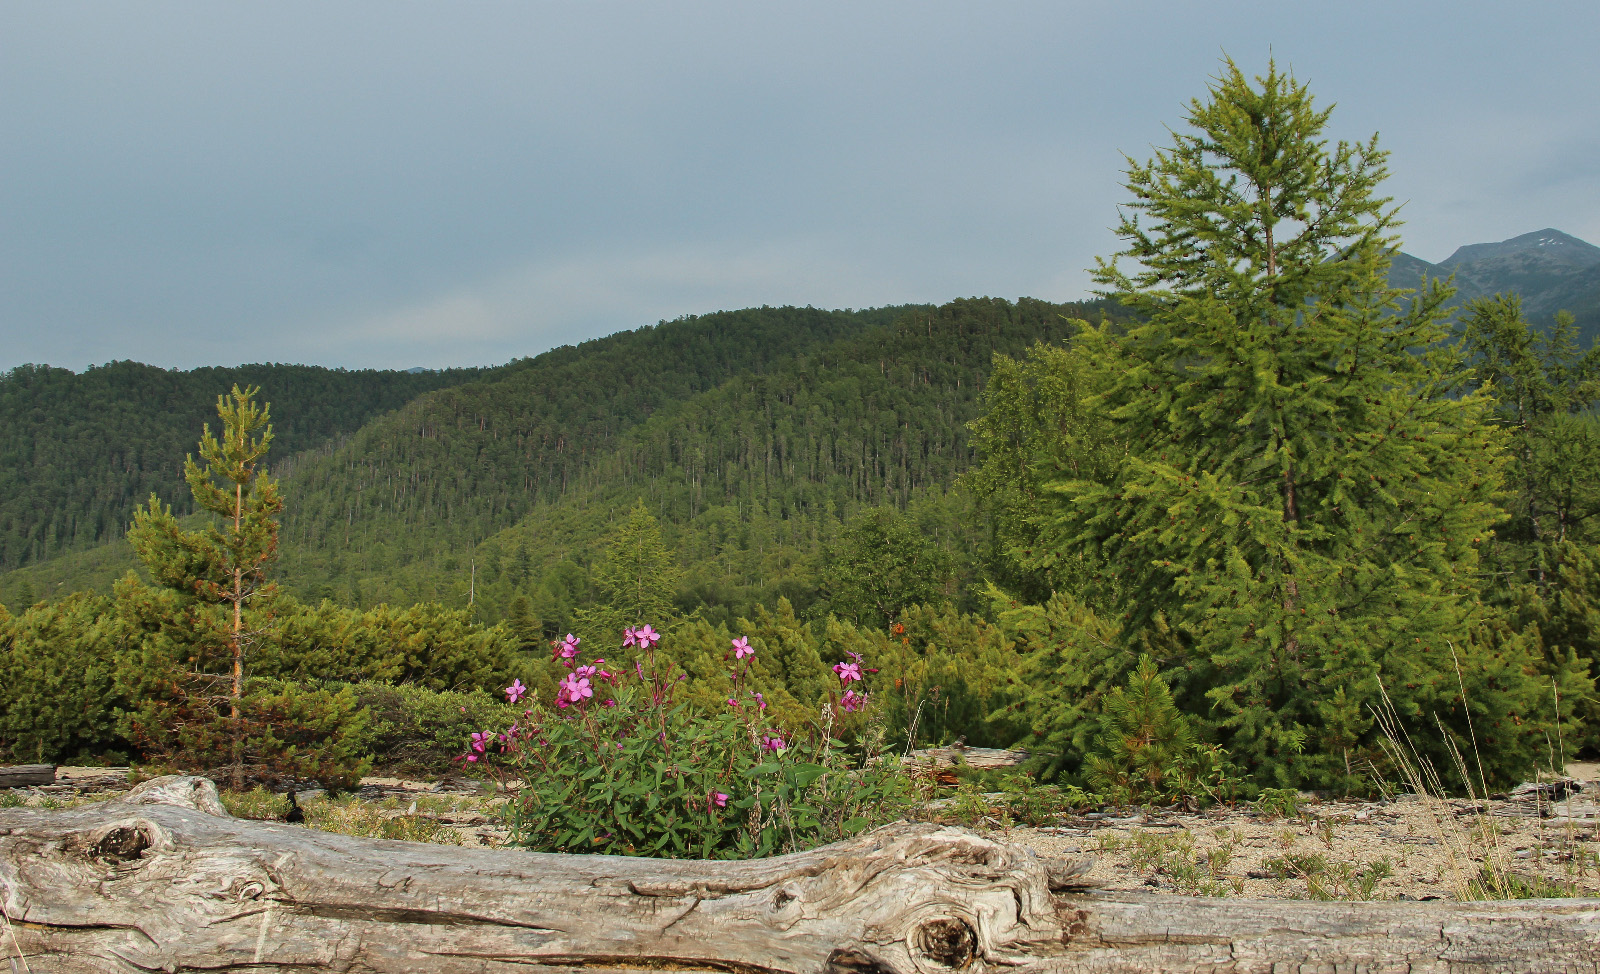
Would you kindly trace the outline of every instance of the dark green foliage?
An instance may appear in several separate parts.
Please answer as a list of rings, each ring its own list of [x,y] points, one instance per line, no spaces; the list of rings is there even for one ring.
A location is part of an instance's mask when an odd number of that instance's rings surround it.
[[[594,607],[576,612],[577,627],[600,638],[621,640],[623,631],[650,621],[665,632],[676,613],[673,600],[683,576],[672,551],[663,543],[658,522],[639,500],[633,506],[622,521],[603,541],[591,577],[597,603]]]
[[[515,720],[521,709],[506,705],[504,694],[487,689],[431,690],[417,685],[367,681],[349,687],[357,704],[371,715],[366,741],[375,763],[389,773],[430,776],[444,774],[452,769],[471,734],[493,727],[505,727]]]
[[[898,314],[898,309],[852,313],[793,308],[762,308],[687,318],[556,350],[505,367],[486,380],[435,392],[372,424],[327,455],[298,463],[292,479],[297,505],[286,522],[286,572],[304,584],[340,585],[349,572],[383,572],[449,551],[456,555],[537,507],[569,494],[596,461],[612,453],[623,435],[663,409],[743,375],[752,375]],[[449,569],[440,558],[430,590],[405,593],[410,598],[438,598],[438,583],[465,582],[466,559]],[[637,476],[615,482],[616,487],[636,490]]]
[[[349,790],[358,787],[361,777],[370,770],[370,715],[350,687],[329,688],[251,678],[243,700],[245,732],[242,736],[248,750],[243,757],[263,778],[313,779],[331,790]],[[207,753],[220,757],[231,752],[232,734],[225,738],[188,737],[183,761],[204,764]]]
[[[1027,728],[1021,706],[1026,694],[1021,681],[1020,660],[1014,644],[1001,629],[972,614],[961,614],[948,605],[925,605],[906,608],[887,632],[865,628],[853,631],[831,620],[823,635],[830,646],[862,652],[872,672],[866,682],[886,720],[895,747],[943,746],[958,740],[975,747],[1009,747],[1025,736]]]
[[[1470,302],[1460,328],[1460,344],[1473,386],[1488,391],[1495,399],[1494,420],[1508,433],[1507,520],[1498,530],[1485,558],[1500,598],[1519,580],[1548,588],[1558,563],[1557,549],[1569,542],[1592,544],[1600,539],[1600,420],[1593,408],[1600,395],[1600,348],[1579,349],[1569,316],[1561,315],[1547,335],[1528,323],[1515,296],[1498,295]]]
[[[193,509],[180,475],[182,458],[193,446],[194,431],[212,413],[218,388],[258,385],[275,405],[278,456],[286,457],[322,447],[425,392],[472,379],[480,370],[414,373],[268,364],[172,371],[130,362],[116,362],[81,372],[29,364],[0,375],[0,535],[0,572],[91,545],[120,542],[136,505],[154,493],[183,516]]]
[[[1477,742],[1489,775],[1499,781],[1521,773],[1554,714],[1537,715],[1541,681],[1568,680],[1523,642],[1486,642],[1490,615],[1477,602],[1477,551],[1494,523],[1505,439],[1488,421],[1493,402],[1455,389],[1440,307],[1449,292],[1432,286],[1405,305],[1385,283],[1394,214],[1377,192],[1385,161],[1375,143],[1330,145],[1322,136],[1329,113],[1316,109],[1304,87],[1273,69],[1254,85],[1229,62],[1206,102],[1193,102],[1186,130],[1146,165],[1130,161],[1128,186],[1135,198],[1119,230],[1138,269],[1130,274],[1102,262],[1097,279],[1143,317],[1136,325],[1087,329],[1074,340],[1106,376],[1087,403],[1114,425],[1109,440],[1122,447],[1111,470],[1093,461],[1094,439],[1079,437],[1089,462],[1072,468],[1040,457],[1034,495],[1055,501],[1038,539],[1082,561],[1074,594],[1117,627],[1112,648],[1086,637],[1087,625],[1046,626],[1059,712],[1039,728],[1061,745],[1081,749],[1087,691],[1104,691],[1139,652],[1150,652],[1182,708],[1261,784],[1360,788],[1367,763],[1381,758],[1369,709],[1385,684],[1404,718],[1427,730],[1437,765],[1451,765],[1433,715],[1454,743],[1469,748],[1468,706],[1520,715],[1522,730]],[[1451,646],[1463,664],[1457,681]]]
[[[276,612],[274,637],[264,643],[254,671],[263,676],[286,680],[354,682],[377,681],[412,684],[438,691],[489,685],[506,678],[512,663],[512,646],[504,631],[473,622],[470,611],[426,603],[401,608],[379,605],[365,611],[347,609],[326,601],[312,607],[288,601]]]
[[[1114,423],[1092,405],[1093,397],[1106,391],[1113,373],[1090,355],[1090,343],[1067,339],[1063,345],[1035,344],[1021,360],[997,354],[983,397],[981,414],[969,426],[981,459],[962,479],[981,499],[993,531],[985,566],[991,580],[1029,602],[1044,603],[1053,591],[1079,591],[1091,577],[1104,572],[1101,562],[1088,558],[1083,549],[1049,543],[1054,499],[1044,485],[1054,477],[1110,483],[1126,448]]]
[[[977,414],[982,386],[996,350],[1019,352],[1036,340],[1067,331],[1063,312],[1091,310],[1024,300],[1016,303],[985,299],[953,302],[774,365],[767,373],[736,378],[706,393],[664,407],[573,477],[565,494],[552,504],[535,506],[521,522],[478,546],[480,602],[505,606],[518,594],[528,594],[535,614],[563,632],[571,628],[574,610],[598,601],[587,576],[604,537],[640,497],[661,526],[664,543],[676,550],[687,581],[677,596],[677,608],[725,625],[786,597],[802,617],[820,615],[819,581],[827,550],[845,518],[861,507],[895,506],[946,552],[971,552],[984,535],[965,495],[947,491],[954,477],[970,463],[972,452],[964,424]],[[465,598],[465,559],[451,554],[387,575],[388,583],[407,598]],[[964,556],[954,567],[956,596],[973,576],[972,560]]]
[[[997,589],[990,589],[993,611],[1007,635],[1014,639],[1020,659],[1020,678],[1032,731],[1025,744],[1033,753],[1033,767],[1046,779],[1078,777],[1084,757],[1091,749],[1104,696],[1122,679],[1128,663],[1119,639],[1119,628],[1071,596],[1058,592],[1041,606],[1012,601]]]
[[[1197,740],[1189,719],[1180,712],[1156,664],[1147,656],[1142,656],[1124,687],[1115,687],[1103,701],[1095,749],[1086,760],[1088,783],[1118,804],[1168,802],[1184,799],[1212,801],[1232,795],[1222,792],[1229,784],[1225,759],[1219,750]]]
[[[950,598],[954,572],[954,557],[907,518],[891,508],[866,508],[848,519],[826,551],[822,573],[822,586],[830,611],[863,626],[885,628],[910,606],[936,603]]]
[[[122,650],[118,623],[108,598],[80,592],[56,603],[34,605],[13,619],[0,608],[0,760],[17,763],[63,763],[71,759],[119,753],[125,757],[132,748],[117,730],[117,711],[127,700],[118,693],[114,676]]]

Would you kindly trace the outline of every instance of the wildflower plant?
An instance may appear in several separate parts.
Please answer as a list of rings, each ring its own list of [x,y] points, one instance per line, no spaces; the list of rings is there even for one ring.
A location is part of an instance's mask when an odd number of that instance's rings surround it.
[[[537,700],[508,729],[475,731],[460,761],[486,771],[507,795],[505,810],[512,843],[537,850],[686,858],[750,858],[799,850],[841,839],[894,818],[911,800],[911,789],[893,760],[883,760],[882,721],[874,721],[861,685],[861,658],[834,667],[842,685],[837,714],[827,705],[812,726],[799,730],[771,725],[763,695],[748,684],[756,651],[745,638],[732,639],[728,661],[732,688],[725,705],[712,713],[692,708],[675,697],[686,676],[656,652],[662,634],[646,625],[624,631],[621,649],[635,653],[633,666],[608,666],[603,658],[583,660],[575,634],[552,644],[555,659],[568,670],[550,707]],[[848,721],[859,744],[849,749],[833,736],[837,722]],[[505,689],[509,701],[516,702],[526,689],[517,681]]]

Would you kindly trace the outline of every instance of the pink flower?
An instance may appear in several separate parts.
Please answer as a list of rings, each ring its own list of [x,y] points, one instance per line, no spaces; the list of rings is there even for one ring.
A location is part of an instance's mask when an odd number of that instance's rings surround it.
[[[634,628],[630,627],[624,630],[623,648],[632,647],[638,645],[638,635]]]
[[[741,705],[732,697],[728,697],[727,700],[727,704],[731,707],[737,708]]]
[[[636,630],[636,636],[639,648],[650,649],[660,640],[661,636],[648,623]]]
[[[736,659],[743,659],[744,657],[754,655],[755,650],[750,646],[747,637],[740,637],[732,640],[732,645]]]
[[[865,696],[856,693],[854,689],[850,687],[840,700],[840,705],[843,710],[847,712],[854,712],[860,710],[865,704]]]
[[[758,709],[765,709],[767,705],[766,704],[763,695],[759,692],[752,694],[758,705]]]
[[[474,732],[471,736],[471,746],[474,751],[481,753],[485,752],[488,744],[493,740],[494,736],[491,732]]]
[[[527,688],[521,683],[520,679],[515,679],[512,685],[505,688],[509,703],[515,703],[527,692]]]
[[[556,657],[564,659],[571,659],[576,656],[581,639],[569,632],[561,643],[557,644]]]
[[[712,792],[710,802],[719,808],[725,808],[729,797],[726,793]]]
[[[611,707],[616,707],[617,705],[615,699],[609,698],[604,702],[604,706]]]
[[[842,663],[834,664],[832,669],[844,683],[863,680],[859,662]]]
[[[557,702],[558,706],[563,708],[569,705],[581,703],[585,699],[593,696],[593,691],[588,679],[574,673],[568,675],[560,684]]]
[[[774,735],[763,735],[760,744],[761,748],[767,750],[774,752],[778,752],[784,750],[787,745],[781,737]]]
[[[572,675],[582,679],[586,679],[594,676],[597,671],[597,667],[593,665],[583,665],[577,667]]]
[[[470,754],[465,758],[469,762],[476,762],[479,760],[479,756],[476,754]]]

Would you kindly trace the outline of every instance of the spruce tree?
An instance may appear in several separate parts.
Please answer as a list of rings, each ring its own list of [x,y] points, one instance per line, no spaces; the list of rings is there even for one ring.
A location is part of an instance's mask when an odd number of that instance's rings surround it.
[[[591,573],[591,579],[599,598],[600,605],[577,612],[578,625],[586,631],[579,634],[608,647],[621,638],[625,628],[649,624],[658,629],[666,627],[678,614],[673,600],[682,577],[674,553],[663,541],[658,521],[640,499],[628,512],[624,520],[603,540],[604,548]]]
[[[1273,67],[1253,82],[1228,60],[1205,100],[1192,100],[1185,129],[1149,162],[1130,161],[1126,186],[1134,196],[1118,228],[1133,268],[1101,260],[1097,282],[1143,317],[1124,331],[1102,325],[1078,338],[1115,373],[1096,401],[1128,447],[1112,477],[1090,480],[1064,473],[1051,484],[1060,501],[1054,536],[1105,566],[1084,581],[1084,597],[1119,616],[1129,659],[1164,625],[1178,638],[1157,660],[1184,708],[1203,719],[1261,784],[1357,787],[1369,761],[1379,757],[1369,711],[1383,681],[1402,714],[1437,741],[1436,714],[1462,746],[1471,747],[1468,720],[1511,709],[1530,717],[1541,688],[1540,662],[1517,646],[1518,665],[1485,667],[1465,635],[1479,618],[1477,556],[1495,521],[1505,437],[1490,423],[1487,397],[1459,394],[1443,338],[1448,288],[1435,282],[1408,299],[1385,283],[1397,216],[1378,188],[1387,171],[1378,142],[1328,142],[1329,109],[1317,108],[1305,86]],[[1531,719],[1522,733],[1477,740],[1486,766],[1501,776],[1518,773],[1544,743]]]
[[[234,386],[228,396],[218,396],[217,409],[223,425],[220,439],[206,424],[199,444],[200,462],[191,455],[185,460],[184,477],[199,509],[222,519],[197,532],[183,529],[168,507],[153,495],[147,507],[137,509],[128,537],[152,578],[162,587],[178,595],[197,631],[192,665],[194,680],[207,686],[188,694],[197,702],[224,696],[234,789],[243,788],[245,660],[263,632],[252,625],[246,613],[269,600],[277,588],[267,580],[267,570],[277,556],[279,524],[276,518],[283,506],[274,480],[259,468],[272,440],[269,406],[255,403],[259,388]],[[222,648],[221,671],[204,647]]]

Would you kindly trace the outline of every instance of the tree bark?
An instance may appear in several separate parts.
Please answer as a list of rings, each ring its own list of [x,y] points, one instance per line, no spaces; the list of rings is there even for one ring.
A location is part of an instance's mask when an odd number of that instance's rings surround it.
[[[56,773],[56,765],[18,765],[0,767],[0,788],[8,788],[47,785],[54,784]]]
[[[544,972],[653,970],[846,974],[938,974],[1016,969],[1018,974],[1173,971],[1254,972],[1296,970],[1592,972],[1600,962],[1600,900],[1554,900],[1488,904],[1256,901],[1098,895],[1072,889],[1082,863],[1041,860],[1029,851],[954,828],[903,822],[833,846],[769,860],[710,862],[544,854],[360,839],[279,824],[228,818],[204,779],[168,778],[148,782],[122,800],[65,811],[0,811],[0,896],[15,942],[0,929],[0,952],[24,955],[31,971],[106,972],[233,970],[243,972]]]

